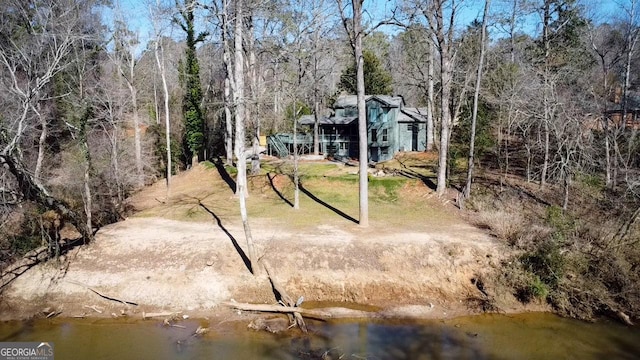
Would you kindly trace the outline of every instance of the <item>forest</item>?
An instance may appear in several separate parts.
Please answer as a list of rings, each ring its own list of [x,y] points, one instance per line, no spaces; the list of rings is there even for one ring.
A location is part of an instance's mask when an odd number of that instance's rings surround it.
[[[167,182],[167,200],[171,195],[171,177],[205,160],[237,167],[237,190],[242,202],[248,189],[246,174],[260,169],[247,169],[247,159],[259,151],[260,136],[293,131],[300,115],[315,114],[324,114],[340,94],[358,94],[360,154],[367,154],[364,96],[377,94],[402,95],[407,103],[426,109],[427,125],[426,149],[439,155],[434,178],[437,196],[457,192],[456,205],[476,214],[479,224],[520,252],[513,260],[505,263],[501,272],[483,282],[512,289],[522,301],[546,301],[562,314],[586,319],[605,312],[627,320],[640,317],[640,159],[638,155],[640,122],[640,0],[613,2],[565,0],[402,0],[394,1],[292,0],[149,0],[136,5],[120,0],[4,0],[0,8],[0,269],[49,240],[48,257],[60,254],[59,229],[64,223],[74,225],[83,243],[89,243],[99,228],[126,218],[128,196],[159,180]],[[366,159],[360,159],[360,226],[368,225]],[[491,308],[490,296],[482,305]]]

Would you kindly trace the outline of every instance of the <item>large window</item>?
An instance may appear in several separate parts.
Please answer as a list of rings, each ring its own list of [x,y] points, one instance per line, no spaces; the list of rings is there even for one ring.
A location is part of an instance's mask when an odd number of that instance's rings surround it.
[[[347,107],[345,108],[344,109],[344,115],[345,117],[358,116],[358,112],[357,107]]]
[[[375,106],[371,106],[368,108],[369,116],[369,121],[373,123],[377,122],[379,120],[378,117],[378,108]]]
[[[371,132],[371,136],[372,142],[377,142],[377,129],[372,129]]]
[[[388,140],[388,128],[387,130],[386,128],[382,130],[382,142],[387,142]]]
[[[389,117],[389,113],[390,109],[388,108],[383,108],[383,114],[381,115],[382,121],[383,123],[387,122]]]

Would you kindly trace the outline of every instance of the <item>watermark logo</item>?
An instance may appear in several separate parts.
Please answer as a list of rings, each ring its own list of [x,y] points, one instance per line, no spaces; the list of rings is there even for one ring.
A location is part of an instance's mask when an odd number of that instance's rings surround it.
[[[0,360],[54,360],[54,351],[53,344],[48,342],[0,342]]]

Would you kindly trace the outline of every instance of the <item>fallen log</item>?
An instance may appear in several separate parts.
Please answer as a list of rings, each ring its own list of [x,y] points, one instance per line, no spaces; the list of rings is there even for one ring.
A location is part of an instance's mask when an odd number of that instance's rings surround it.
[[[298,313],[304,317],[320,320],[347,318],[380,318],[385,316],[381,313],[358,310],[341,307],[333,307],[312,309],[308,309],[297,307],[293,307],[277,305],[263,304],[240,303],[234,302],[222,302],[221,305],[230,307],[244,311],[250,311],[276,313],[283,313],[287,314],[294,313]]]
[[[142,315],[143,319],[151,318],[156,317],[173,317],[178,315],[180,313],[178,312],[167,312],[151,313],[147,313],[143,312]]]
[[[293,314],[298,313],[305,317],[323,320],[328,318],[332,318],[332,314],[321,310],[313,309],[306,309],[298,307],[264,304],[239,303],[233,302],[224,302],[220,304],[240,310],[247,311],[267,312],[276,313]]]

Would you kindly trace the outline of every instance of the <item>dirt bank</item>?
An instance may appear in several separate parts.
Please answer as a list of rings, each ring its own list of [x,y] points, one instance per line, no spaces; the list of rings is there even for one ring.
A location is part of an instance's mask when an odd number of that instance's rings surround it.
[[[57,262],[53,261],[32,268],[8,286],[2,293],[2,319],[27,317],[47,307],[62,311],[63,316],[108,316],[124,312],[134,316],[143,312],[180,311],[195,316],[220,316],[234,312],[218,305],[231,299],[241,302],[274,303],[274,297],[266,275],[252,276],[233,242],[245,249],[244,233],[237,218],[231,213],[237,201],[227,192],[210,191],[224,186],[214,172],[199,167],[176,181],[173,205],[187,211],[200,211],[199,203],[209,201],[211,209],[218,205],[210,220],[196,216],[191,222],[149,215],[149,209],[162,206],[162,185],[157,185],[138,195],[134,203],[145,217],[134,217],[100,229],[93,243],[73,250]],[[380,224],[364,229],[342,218],[317,219],[302,226],[287,226],[287,213],[275,220],[269,216],[254,216],[251,221],[259,255],[270,263],[277,279],[293,297],[304,296],[306,302],[337,302],[367,304],[386,309],[395,309],[405,315],[435,318],[447,317],[479,311],[466,302],[470,298],[483,296],[471,280],[496,266],[506,249],[485,233],[446,211],[438,210],[429,214],[442,217],[406,226]],[[110,297],[140,304],[132,306],[101,298],[88,287]],[[502,304],[502,311],[522,310],[516,303]],[[186,194],[200,195],[208,188],[207,196],[199,196],[196,202],[188,203]],[[425,206],[442,207],[437,200],[424,200]],[[156,209],[155,215],[168,213]]]

